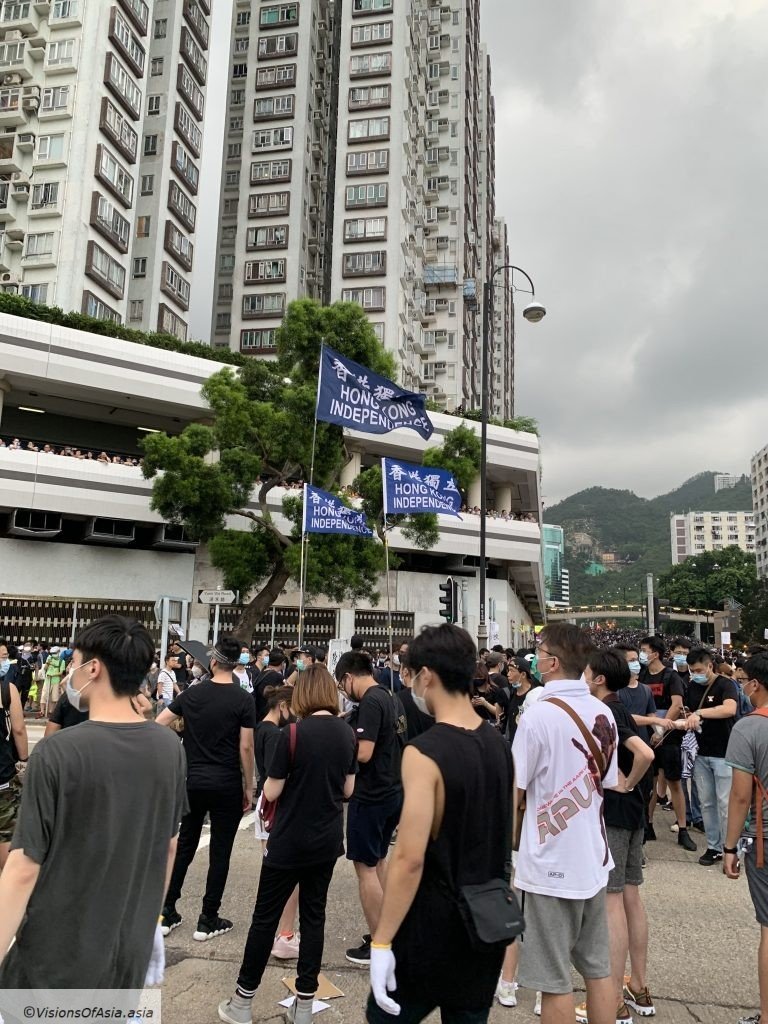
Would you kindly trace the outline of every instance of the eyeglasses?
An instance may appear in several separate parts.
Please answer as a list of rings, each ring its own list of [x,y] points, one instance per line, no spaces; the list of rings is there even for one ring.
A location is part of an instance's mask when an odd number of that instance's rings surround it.
[[[538,649],[538,653],[539,659],[543,655],[545,657],[554,658],[558,657],[545,650],[541,645]]]

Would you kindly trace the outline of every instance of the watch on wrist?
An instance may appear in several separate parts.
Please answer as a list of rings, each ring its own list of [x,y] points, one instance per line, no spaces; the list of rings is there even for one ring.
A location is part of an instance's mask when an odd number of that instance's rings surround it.
[[[738,847],[730,848],[723,846],[723,854],[736,855],[738,852]]]

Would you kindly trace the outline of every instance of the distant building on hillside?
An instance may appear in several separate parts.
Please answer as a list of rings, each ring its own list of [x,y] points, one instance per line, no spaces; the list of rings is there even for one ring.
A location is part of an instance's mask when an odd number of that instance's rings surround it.
[[[751,473],[756,556],[758,577],[763,578],[768,577],[768,444],[754,455],[751,461]]]
[[[716,493],[725,490],[734,488],[745,479],[745,475],[725,474],[715,474],[714,479],[714,488]]]
[[[739,511],[692,511],[684,514],[671,513],[670,518],[671,552],[673,565],[681,563],[689,557],[709,551],[717,551],[734,545],[749,553],[755,553],[755,521],[753,512]]]
[[[568,607],[570,603],[570,584],[569,571],[564,568],[565,549],[564,544],[564,532],[562,527],[551,525],[542,525],[542,540],[544,564],[545,588],[546,605],[554,607]]]

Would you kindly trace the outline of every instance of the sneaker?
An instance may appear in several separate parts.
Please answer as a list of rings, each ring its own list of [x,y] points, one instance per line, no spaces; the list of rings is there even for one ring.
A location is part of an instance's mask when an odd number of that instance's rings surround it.
[[[617,1006],[615,1019],[617,1024],[633,1024],[633,1019],[629,1009],[623,999]],[[586,1003],[583,1003],[575,1008],[575,1018],[578,1024],[589,1024]]]
[[[349,962],[363,966],[369,966],[370,962],[370,952],[371,935],[367,934],[363,936],[363,942],[359,947],[348,949],[344,955]]]
[[[298,933],[294,933],[290,938],[281,934],[276,938],[271,951],[271,955],[276,958],[284,960],[297,959],[299,954],[299,938]]]
[[[204,915],[200,915],[196,930],[193,934],[193,939],[197,941],[205,941],[223,934],[232,930],[234,926],[232,922],[217,916],[208,917]]]
[[[516,993],[518,986],[516,982],[507,982],[500,978],[496,990],[496,997],[500,1005],[507,1007],[515,1007],[517,1003]]]
[[[651,841],[656,841],[657,838],[653,824],[652,823],[645,826],[645,831],[644,838],[646,842]]]
[[[738,1024],[760,1024],[761,1018],[761,1012],[759,1011],[754,1014],[755,1015],[741,1017]]]
[[[164,908],[162,915],[161,926],[162,935],[165,937],[182,924],[182,916],[175,910],[171,910]]]
[[[534,1008],[534,1014],[540,1017],[542,1014],[542,992],[537,990],[536,994],[536,998]]]
[[[313,998],[295,998],[285,1014],[285,1019],[288,1024],[312,1024],[312,1020]]]
[[[625,979],[623,991],[624,1000],[627,1006],[633,1010],[640,1016],[645,1017],[653,1016],[657,1013],[647,986],[637,991],[633,991],[630,986],[630,979]]]
[[[687,829],[680,829],[678,833],[678,845],[682,847],[689,852],[696,852],[697,846],[690,836]]]
[[[698,819],[692,822],[692,827],[696,830],[702,833],[705,833],[705,827],[702,819]]]
[[[218,1007],[218,1018],[225,1024],[252,1024],[251,1000],[243,1000],[235,996],[220,1003]]]
[[[671,800],[668,798],[663,798],[659,797],[656,805],[666,810],[671,810],[673,807]]]
[[[709,847],[699,859],[699,863],[704,866],[711,866],[722,860],[722,853],[710,848]]]
[[[647,862],[647,857],[643,854],[641,864],[641,868],[646,870],[648,861]]]

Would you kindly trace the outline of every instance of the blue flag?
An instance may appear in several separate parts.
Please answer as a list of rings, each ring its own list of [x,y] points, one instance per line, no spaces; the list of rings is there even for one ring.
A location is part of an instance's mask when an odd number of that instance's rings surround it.
[[[410,427],[427,440],[433,432],[433,426],[425,411],[426,396],[406,391],[394,383],[323,345],[321,355],[316,414],[316,419],[372,434],[384,434],[398,428]]]
[[[304,533],[337,533],[368,537],[373,537],[373,531],[367,526],[365,514],[345,506],[339,497],[319,489],[309,484],[305,484],[303,529]]]
[[[384,514],[414,514],[435,512],[460,517],[461,495],[452,474],[446,470],[415,465],[383,457],[382,464]]]

